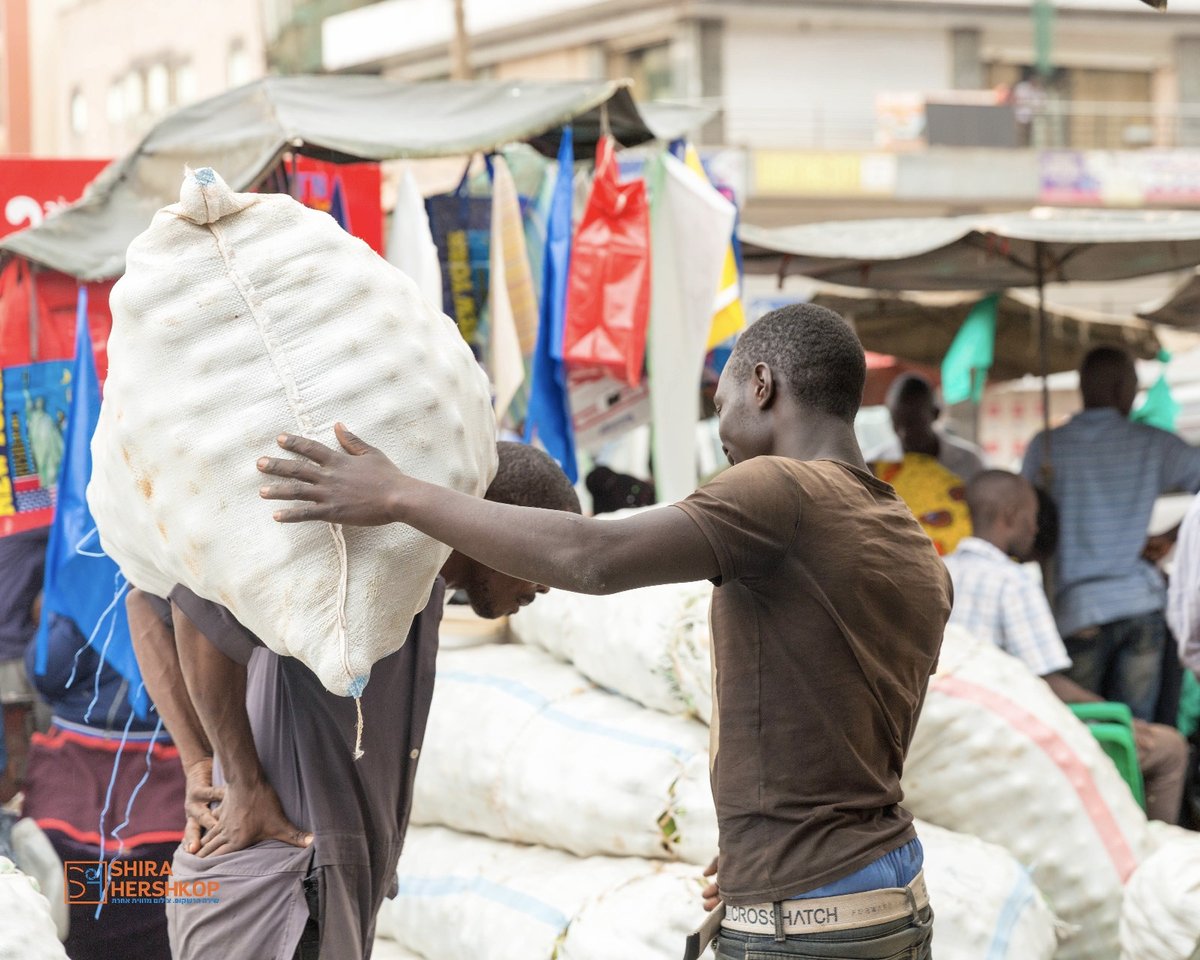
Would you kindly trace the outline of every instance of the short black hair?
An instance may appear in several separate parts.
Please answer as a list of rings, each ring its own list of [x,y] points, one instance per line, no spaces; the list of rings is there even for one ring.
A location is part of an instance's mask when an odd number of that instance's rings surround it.
[[[529,445],[501,440],[497,443],[498,459],[497,472],[485,495],[486,500],[520,506],[566,511],[581,514],[581,507],[575,489],[558,464],[544,451]]]
[[[966,485],[966,499],[973,526],[977,531],[989,531],[1006,508],[1018,500],[1030,485],[1019,475],[1009,471],[993,469],[980,472]]]
[[[936,407],[937,403],[937,393],[932,383],[921,374],[909,372],[901,375],[894,380],[887,393],[886,404],[889,408],[893,408],[900,404],[912,401],[928,401]]]
[[[866,375],[865,353],[857,335],[843,317],[826,308],[807,303],[788,305],[770,312],[747,328],[738,341],[729,362],[735,376],[744,379],[756,363],[766,363],[775,375],[781,377],[793,398],[801,404],[852,422],[861,404]]]

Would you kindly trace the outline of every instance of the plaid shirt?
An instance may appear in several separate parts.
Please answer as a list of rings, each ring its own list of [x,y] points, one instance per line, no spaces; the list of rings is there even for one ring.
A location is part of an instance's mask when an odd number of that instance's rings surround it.
[[[1163,493],[1181,490],[1196,492],[1200,487],[1200,451],[1167,431],[1130,421],[1114,409],[1087,409],[1051,432],[1048,454],[1045,433],[1037,434],[1027,451],[1021,473],[1031,482],[1039,484],[1042,465],[1047,458],[1053,471],[1048,489],[1058,504],[1060,533],[1054,604],[1060,634],[1066,638],[1087,628],[1162,610],[1165,604],[1165,584],[1159,572],[1141,558],[1155,501]]]
[[[1072,662],[1065,649],[1047,599],[1040,585],[1031,574],[990,543],[975,537],[967,537],[960,542],[956,551],[944,559],[954,584],[954,601],[949,623],[961,626],[978,638],[986,638],[1008,653],[1020,659],[1039,677],[1068,669]]]

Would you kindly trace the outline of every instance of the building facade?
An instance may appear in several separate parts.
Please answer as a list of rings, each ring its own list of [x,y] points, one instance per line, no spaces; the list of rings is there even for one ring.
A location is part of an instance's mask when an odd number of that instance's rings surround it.
[[[30,40],[28,0],[0,0],[0,50],[3,54],[0,64],[0,154],[23,154],[31,152],[33,144],[30,61]]]
[[[261,15],[257,4],[243,0],[207,0],[202,6],[182,0],[35,0],[40,14],[34,25],[37,99],[35,110],[41,124],[35,148],[42,155],[114,157],[130,150],[157,120],[172,110],[258,78],[265,70]],[[120,43],[107,42],[120,30]]]
[[[717,104],[721,116],[697,136],[744,191],[748,218],[762,224],[881,215],[921,215],[1019,208],[1038,203],[1159,206],[1200,205],[1200,0],[1172,0],[1170,14],[1158,15],[1133,0],[1056,0],[1050,18],[1037,19],[1023,0],[737,0],[505,0],[466,0],[471,65],[477,77],[570,79],[631,78],[637,97]],[[447,77],[452,20],[450,0],[383,0],[327,18],[323,25],[323,66],[330,71],[375,72],[411,80]]]

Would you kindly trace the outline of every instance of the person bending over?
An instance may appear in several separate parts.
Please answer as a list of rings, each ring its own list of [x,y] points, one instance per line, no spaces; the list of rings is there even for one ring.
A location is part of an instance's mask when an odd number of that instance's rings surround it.
[[[448,557],[425,609],[414,621],[403,648],[375,664],[362,698],[364,759],[354,762],[355,701],[330,693],[301,661],[270,652],[225,609],[177,586],[169,605],[137,591],[127,601],[135,647],[147,686],[181,754],[188,782],[186,833],[173,861],[173,880],[219,884],[219,903],[168,904],[168,924],[174,960],[265,956],[354,960],[370,956],[376,917],[385,896],[394,895],[396,867],[406,829],[413,784],[432,693],[444,589],[463,589],[478,614],[491,618],[513,613],[548,589],[539,582],[500,573],[459,551]],[[521,444],[499,443],[499,469],[485,496],[505,506],[579,513],[579,503],[571,483],[548,455]]]

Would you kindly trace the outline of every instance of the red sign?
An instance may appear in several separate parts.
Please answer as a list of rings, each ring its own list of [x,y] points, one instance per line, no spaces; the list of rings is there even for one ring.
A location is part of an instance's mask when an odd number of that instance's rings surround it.
[[[296,195],[305,205],[334,215],[346,230],[361,239],[380,255],[384,256],[383,219],[381,204],[381,170],[377,163],[334,164],[301,157],[298,162]]]
[[[47,214],[80,198],[84,189],[110,161],[100,159],[0,158],[0,237],[24,228],[40,224]]]

